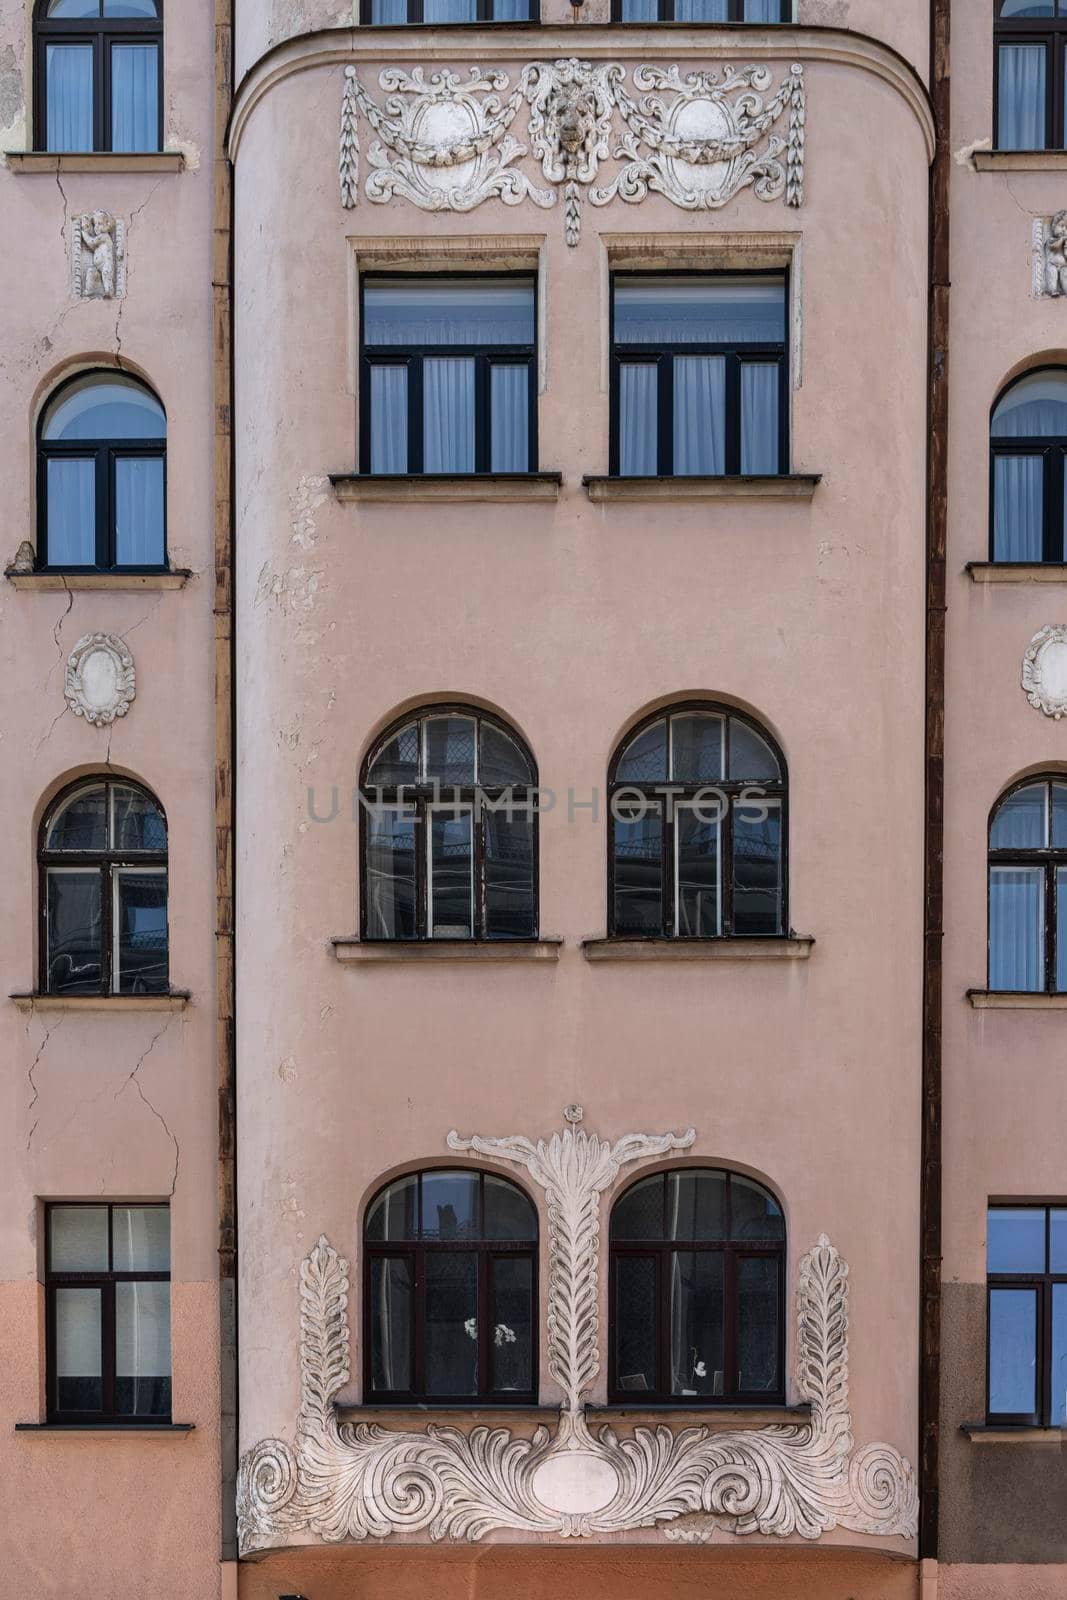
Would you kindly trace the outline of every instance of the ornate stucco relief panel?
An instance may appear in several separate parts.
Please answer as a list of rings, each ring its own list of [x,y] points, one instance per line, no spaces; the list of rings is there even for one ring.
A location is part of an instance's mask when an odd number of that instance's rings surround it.
[[[1032,639],[1024,654],[1021,679],[1022,687],[1032,707],[1057,720],[1067,714],[1067,624],[1050,624],[1042,628]]]
[[[360,191],[360,125],[371,130],[364,195],[375,204],[400,196],[424,210],[468,212],[492,197],[513,205],[527,199],[547,209],[561,200],[566,243],[579,244],[584,200],[601,207],[616,199],[637,204],[654,191],[684,210],[718,210],[749,185],[760,200],[802,205],[806,108],[803,66],[794,63],[776,86],[772,69],[762,64],[683,72],[676,66],[634,65],[565,58],[526,63],[513,87],[508,72],[472,66],[465,73],[389,67],[379,72],[377,99],[352,66],[346,67],[340,126],[339,177],[342,206],[355,207]],[[515,131],[525,108],[525,144]],[[524,158],[538,169],[536,176],[520,165]]]
[[[544,1192],[549,1229],[549,1289],[546,1313],[550,1372],[564,1393],[557,1424],[521,1437],[507,1427],[428,1426],[419,1432],[338,1421],[333,1400],[349,1380],[348,1265],[322,1236],[301,1267],[301,1401],[294,1447],[279,1438],[260,1441],[241,1460],[238,1495],[241,1550],[245,1554],[309,1534],[331,1542],[427,1531],[431,1538],[479,1539],[496,1529],[581,1538],[670,1524],[690,1513],[703,1513],[707,1523],[687,1536],[706,1539],[718,1526],[738,1535],[817,1537],[837,1526],[868,1534],[912,1539],[917,1527],[917,1492],[913,1468],[890,1444],[854,1445],[848,1393],[848,1267],[824,1234],[799,1262],[796,1300],[797,1392],[813,1408],[810,1421],[734,1432],[702,1426],[638,1427],[622,1438],[608,1425],[591,1432],[583,1408],[599,1373],[599,1198],[629,1163],[691,1147],[695,1134],[627,1135],[612,1144],[580,1128],[581,1108],[569,1106],[565,1128],[548,1139],[447,1136],[449,1149],[521,1165]]]
[[[99,210],[74,217],[72,222],[70,252],[71,260],[71,291],[75,299],[121,298],[126,293],[126,232],[124,222],[110,213]]]
[[[103,726],[127,715],[136,693],[136,678],[132,655],[121,638],[107,633],[98,632],[81,637],[71,652],[66,665],[64,689],[67,704],[75,716],[84,718],[87,723]]]

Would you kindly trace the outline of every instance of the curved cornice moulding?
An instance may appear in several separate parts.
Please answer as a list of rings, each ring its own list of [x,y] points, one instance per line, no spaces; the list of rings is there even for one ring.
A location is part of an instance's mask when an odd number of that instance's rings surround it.
[[[716,1532],[814,1540],[837,1527],[883,1538],[915,1539],[919,1510],[913,1466],[890,1444],[854,1445],[848,1385],[848,1266],[824,1234],[797,1264],[795,1388],[811,1408],[811,1421],[740,1430],[663,1423],[621,1436],[609,1425],[590,1431],[584,1405],[599,1376],[600,1201],[625,1165],[691,1148],[696,1133],[628,1134],[611,1143],[581,1129],[582,1107],[565,1108],[565,1127],[548,1139],[447,1135],[448,1149],[520,1166],[543,1191],[549,1231],[549,1285],[546,1314],[550,1374],[564,1394],[557,1423],[524,1436],[506,1427],[428,1425],[421,1432],[339,1420],[334,1400],[350,1379],[349,1266],[323,1235],[300,1267],[300,1405],[293,1446],[281,1438],[262,1439],[241,1457],[236,1495],[241,1555],[317,1539],[332,1543],[407,1534],[476,1541],[498,1530],[577,1539],[674,1526],[695,1513],[701,1520],[678,1537],[704,1542]]]
[[[580,57],[595,62],[609,60],[696,63],[709,60],[720,62],[830,63],[868,72],[894,89],[911,109],[922,130],[928,161],[933,159],[935,140],[934,121],[926,88],[912,67],[890,47],[868,36],[837,29],[787,26],[764,29],[717,29],[713,27],[622,28],[608,24],[579,24],[512,31],[505,26],[466,27],[453,31],[379,27],[329,29],[299,36],[275,46],[248,70],[236,92],[228,133],[228,154],[235,163],[245,125],[255,106],[277,84],[301,72],[340,65],[380,67],[401,63],[431,67],[475,60],[496,64]]]

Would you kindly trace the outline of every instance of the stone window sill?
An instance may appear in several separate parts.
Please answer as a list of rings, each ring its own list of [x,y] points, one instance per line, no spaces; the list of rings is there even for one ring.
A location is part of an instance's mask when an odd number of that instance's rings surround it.
[[[782,938],[727,938],[699,940],[663,938],[643,939],[609,938],[587,939],[581,943],[586,960],[635,962],[648,961],[788,961],[808,959],[815,941],[813,937],[792,935]]]
[[[146,1433],[167,1436],[184,1436],[195,1429],[194,1423],[131,1422],[42,1423],[18,1422],[14,1425],[15,1431],[64,1435],[73,1433],[110,1434]]]
[[[964,568],[974,583],[1067,583],[1067,563],[985,562],[968,562]]]
[[[183,1010],[190,1001],[190,991],[173,990],[163,994],[106,995],[102,994],[56,995],[41,993],[16,993],[9,996],[19,1011],[26,1012],[49,1011],[126,1013],[137,1012],[173,1012]]]
[[[1060,1428],[1048,1428],[1031,1425],[962,1423],[959,1430],[975,1444],[1050,1444],[1060,1447],[1067,1441],[1067,1432]]]
[[[1032,171],[1059,172],[1067,171],[1067,150],[974,150],[973,155],[974,168],[980,172],[1009,172]]]
[[[981,989],[968,989],[967,997],[973,1009],[1021,1009],[1026,1010],[1067,1009],[1067,993],[992,991]]]
[[[438,1404],[409,1401],[391,1405],[373,1403],[348,1405],[334,1402],[335,1413],[340,1421],[366,1421],[370,1419],[405,1418],[419,1418],[443,1413],[460,1414],[472,1420],[494,1418],[504,1415],[530,1415],[559,1418],[560,1406],[543,1406],[531,1403],[480,1403],[476,1401]]]
[[[599,1404],[587,1402],[583,1409],[589,1418],[639,1418],[671,1415],[706,1425],[737,1427],[759,1427],[791,1421],[804,1422],[810,1419],[812,1411],[811,1403],[769,1405],[751,1404],[688,1406],[684,1403],[623,1403]]]
[[[103,591],[174,590],[183,588],[193,573],[187,568],[154,573],[114,572],[76,572],[44,571],[24,572],[8,567],[4,575],[15,589],[55,592],[92,590]]]
[[[788,498],[811,500],[822,474],[782,474],[761,476],[672,476],[662,477],[584,476],[583,483],[592,501],[621,501],[739,499],[771,499]]]
[[[339,502],[418,503],[488,503],[557,501],[563,476],[558,472],[538,472],[534,473],[435,474],[331,474],[330,479]]]
[[[548,938],[524,941],[514,940],[393,940],[373,941],[350,937],[338,937],[331,940],[336,960],[344,964],[418,963],[443,961],[518,962],[558,961],[562,938]]]
[[[61,152],[26,151],[22,152],[7,152],[4,158],[9,169],[16,174],[87,172],[136,174],[147,173],[180,173],[185,165],[184,155],[179,151],[145,152]]]

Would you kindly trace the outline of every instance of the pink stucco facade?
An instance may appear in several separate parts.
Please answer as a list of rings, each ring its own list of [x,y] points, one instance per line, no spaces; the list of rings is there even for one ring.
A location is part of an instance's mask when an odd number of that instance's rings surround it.
[[[1065,1203],[1061,1007],[986,1006],[986,827],[996,798],[1023,774],[1067,772],[1067,724],[1028,706],[1018,675],[1031,636],[1059,620],[1064,568],[1027,583],[977,581],[987,553],[989,410],[1005,383],[1030,367],[1067,363],[1061,299],[1032,297],[1033,221],[1058,209],[1056,163],[993,171],[990,7],[954,2],[944,806],[942,1337],[940,1437],[921,1480],[924,1117],[931,1070],[923,843],[929,832],[929,576],[931,9],[921,0],[801,0],[776,24],[618,23],[607,0],[544,0],[538,22],[376,27],[329,0],[239,0],[222,3],[166,8],[162,157],[35,160],[32,7],[0,0],[0,189],[17,289],[0,304],[0,464],[7,494],[0,628],[6,911],[0,931],[0,1459],[7,1477],[0,1593],[246,1599],[451,1596],[811,1595],[822,1600],[1050,1600],[1067,1586],[1062,1451],[1044,1430],[1006,1444],[960,1431],[985,1420],[985,1233],[988,1202]],[[537,764],[537,938],[514,947],[374,944],[363,926],[359,774],[386,729],[429,708],[460,705],[513,728]],[[621,740],[653,713],[704,705],[752,719],[780,749],[787,777],[787,925],[773,938],[611,943],[608,769]],[[729,1171],[766,1187],[784,1217],[781,1397],[727,1407],[612,1403],[610,1209],[635,1179],[681,1167]],[[523,1188],[537,1214],[533,1405],[380,1403],[368,1388],[368,1206],[385,1183],[413,1172],[475,1168]],[[627,499],[613,482],[612,274],[641,272],[782,274],[788,471],[743,479],[656,479]],[[362,280],[462,274],[533,279],[537,484],[368,474]],[[140,1430],[51,1426],[46,1208],[59,1201],[170,1204],[172,1425]],[[41,989],[38,832],[53,799],[92,774],[144,784],[167,813],[170,994],[57,1002]],[[38,531],[37,420],[60,382],[97,367],[142,378],[166,408],[168,569],[133,585],[28,572]],[[63,700],[69,652],[91,632],[119,639],[136,663],[136,699],[112,724],[92,727]],[[777,108],[757,146],[757,177],[669,140],[722,138],[709,71]],[[124,293],[83,299],[70,282],[74,219],[103,208],[125,224]],[[573,65],[590,92],[533,105],[538,64]],[[920,1497],[940,1465],[939,1528],[920,1543]],[[613,197],[605,191],[637,147],[661,159]],[[237,1223],[237,1372],[225,1272]],[[444,120],[402,122],[428,84]],[[703,1427],[710,1454],[687,1472],[678,1461]],[[688,91],[695,122],[657,121]],[[227,940],[236,891],[232,1039]],[[592,165],[575,165],[568,116]],[[233,795],[233,880],[224,837]]]

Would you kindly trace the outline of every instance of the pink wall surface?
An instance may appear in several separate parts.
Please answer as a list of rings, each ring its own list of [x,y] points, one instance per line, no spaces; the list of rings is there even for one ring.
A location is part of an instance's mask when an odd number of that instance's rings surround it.
[[[403,1166],[443,1162],[446,1132],[547,1135],[574,1100],[600,1135],[697,1127],[694,1159],[762,1174],[785,1199],[792,1265],[825,1229],[850,1263],[854,1433],[916,1452],[921,853],[892,844],[921,837],[925,383],[926,144],[916,113],[889,83],[849,64],[809,63],[808,194],[801,212],[759,203],[748,190],[721,212],[694,216],[657,199],[585,213],[580,247],[564,246],[559,212],[490,202],[471,215],[427,215],[402,202],[341,211],[336,188],[336,114],[344,81],[340,65],[283,75],[251,109],[236,148],[239,726],[239,1054],[242,1450],[269,1434],[291,1438],[297,1405],[297,1268],[322,1231],[359,1271],[362,1207],[384,1176]],[[598,232],[712,236],[718,230],[802,235],[803,385],[792,394],[794,471],[824,473],[812,502],[592,505],[580,476],[607,470],[606,310]],[[518,234],[543,237],[548,359],[540,405],[540,463],[566,480],[555,506],[338,505],[324,475],[355,467],[353,240]],[[605,933],[605,816],[567,818],[566,788],[588,800],[622,731],[651,706],[697,694],[751,707],[781,740],[791,772],[791,921],[818,940],[809,963],[591,966],[580,940]],[[566,941],[558,964],[343,969],[328,942],[357,928],[357,836],[346,803],[370,740],[403,707],[456,697],[499,709],[530,740],[544,782],[563,797],[541,823],[541,929]],[[335,784],[345,798],[335,822],[309,819],[309,785],[322,815]],[[450,53],[435,43],[432,64],[473,60],[460,35]],[[360,1364],[359,1293],[352,1292],[356,1375]],[[542,1358],[541,1401],[558,1398]],[[857,144],[855,130],[876,121],[880,137]]]
[[[0,726],[4,768],[0,812],[8,850],[0,941],[0,1268],[0,1472],[19,1492],[5,1497],[0,1527],[9,1591],[69,1596],[71,1581],[102,1596],[176,1597],[217,1593],[219,1552],[216,1157],[213,643],[213,428],[211,314],[213,11],[200,0],[165,37],[165,144],[186,151],[181,173],[0,171],[9,291],[0,307],[0,474],[5,488],[2,565],[35,533],[34,439],[37,415],[56,381],[85,366],[123,366],[153,384],[167,412],[169,552],[172,565],[194,571],[180,592],[28,592],[0,583]],[[13,1424],[43,1419],[43,1201],[58,1198],[170,1199],[172,1227],[174,1418],[196,1426],[189,1436],[16,1434]],[[37,988],[36,830],[46,801],[76,775],[103,770],[146,783],[166,809],[169,829],[171,983],[193,997],[178,1013],[20,1012],[6,996]],[[68,654],[82,636],[98,630],[122,636],[135,659],[137,696],[127,716],[107,728],[90,727],[64,705],[64,670]],[[100,207],[126,221],[128,290],[120,301],[72,299],[68,248],[73,217]],[[0,8],[0,145],[27,148],[29,6],[4,0]]]

